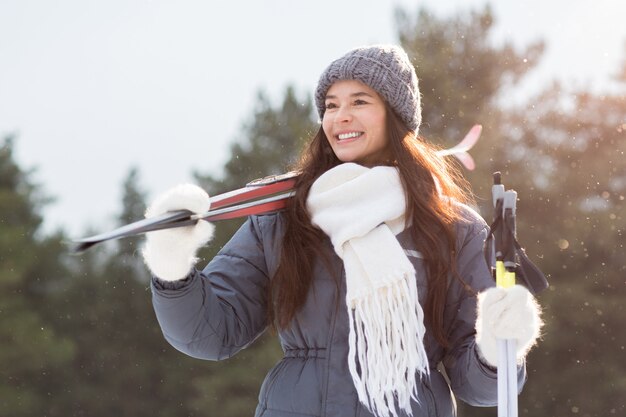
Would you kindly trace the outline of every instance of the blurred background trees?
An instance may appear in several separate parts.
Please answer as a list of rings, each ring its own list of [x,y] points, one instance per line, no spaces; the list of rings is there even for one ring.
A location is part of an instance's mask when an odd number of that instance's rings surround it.
[[[528,357],[529,381],[520,399],[520,415],[560,415],[603,416],[626,414],[623,395],[626,390],[626,335],[621,330],[626,292],[626,276],[624,200],[626,191],[626,65],[616,69],[616,89],[611,94],[566,90],[557,83],[516,105],[508,99],[523,78],[540,60],[544,46],[541,42],[518,49],[510,44],[494,45],[490,37],[495,18],[489,8],[445,18],[435,17],[425,10],[397,12],[398,39],[415,63],[423,96],[424,119],[421,135],[446,147],[455,143],[475,122],[484,125],[483,137],[472,153],[479,168],[466,173],[478,198],[478,208],[488,221],[491,217],[491,173],[501,170],[506,187],[519,191],[518,236],[533,261],[549,276],[551,288],[540,296],[546,322],[543,342]],[[122,240],[75,257],[68,255],[62,230],[45,237],[40,232],[42,206],[48,201],[31,173],[18,166],[13,155],[14,137],[4,137],[0,154],[0,416],[173,416],[252,416],[261,379],[281,354],[275,336],[267,334],[253,346],[223,363],[202,362],[179,354],[162,339],[150,302],[149,278],[138,251],[139,239]],[[239,187],[252,179],[289,170],[306,139],[318,128],[311,95],[300,95],[290,86],[276,105],[261,92],[254,111],[244,125],[220,176],[196,172],[197,181],[212,195]],[[137,170],[131,169],[122,185],[123,197],[118,215],[120,225],[142,217],[146,202]],[[242,222],[220,222],[215,240],[200,254],[207,262]],[[459,416],[496,415],[495,409],[476,409],[459,404]]]
[[[14,137],[6,137],[0,149],[0,269],[1,273],[0,286],[0,409],[1,415],[26,416],[43,415],[50,400],[46,378],[50,375],[59,375],[68,364],[75,353],[74,343],[55,328],[49,320],[50,311],[46,307],[50,294],[67,271],[58,261],[64,251],[58,235],[47,237],[36,236],[42,221],[39,211],[45,200],[39,187],[29,179],[29,173],[22,170],[14,161],[13,152]]]

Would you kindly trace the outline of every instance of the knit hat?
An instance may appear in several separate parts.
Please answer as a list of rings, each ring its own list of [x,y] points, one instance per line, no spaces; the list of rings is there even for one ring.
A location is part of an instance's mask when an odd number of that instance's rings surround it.
[[[322,119],[325,111],[325,97],[332,84],[339,80],[358,80],[376,91],[388,103],[409,129],[417,133],[421,122],[421,112],[420,95],[416,73],[405,51],[400,47],[393,45],[375,45],[353,49],[340,58],[332,62],[324,71],[319,80],[315,94],[315,101],[320,119]]]

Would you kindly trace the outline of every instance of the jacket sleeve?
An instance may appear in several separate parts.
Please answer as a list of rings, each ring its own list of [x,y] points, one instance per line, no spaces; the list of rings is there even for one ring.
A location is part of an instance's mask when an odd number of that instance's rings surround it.
[[[451,389],[458,398],[467,403],[474,406],[492,406],[497,405],[497,370],[484,363],[479,356],[475,338],[475,327],[477,303],[477,293],[495,285],[483,253],[483,246],[488,233],[488,227],[480,217],[470,227],[470,231],[460,246],[457,257],[457,271],[462,279],[470,288],[466,289],[457,279],[453,278],[449,293],[444,319],[451,345],[443,359],[443,363],[451,383]],[[525,364],[520,364],[518,368],[518,385],[520,392],[525,382],[526,376]]]
[[[152,300],[156,316],[166,340],[178,350],[193,357],[210,360],[220,360],[230,357],[247,346],[263,333],[266,327],[266,290],[269,281],[259,223],[256,218],[249,218],[202,272],[194,269],[185,280],[172,283],[160,281],[156,278],[152,280]]]

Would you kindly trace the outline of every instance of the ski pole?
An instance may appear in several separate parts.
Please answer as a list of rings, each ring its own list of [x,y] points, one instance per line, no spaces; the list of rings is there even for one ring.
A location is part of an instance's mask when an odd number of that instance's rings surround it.
[[[496,220],[493,224],[498,224],[494,233],[496,266],[495,270],[497,287],[509,288],[515,285],[515,271],[517,266],[515,258],[515,240],[516,229],[515,221],[517,193],[512,190],[505,191],[504,187],[501,183],[501,177],[499,172],[494,174],[494,184],[492,188],[492,193],[495,209]],[[518,417],[517,393],[518,391],[517,382],[516,349],[516,340],[498,340],[498,417]]]

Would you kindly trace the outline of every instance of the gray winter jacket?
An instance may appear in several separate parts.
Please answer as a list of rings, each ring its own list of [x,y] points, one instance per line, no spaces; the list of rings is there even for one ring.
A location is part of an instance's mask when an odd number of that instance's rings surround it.
[[[266,329],[266,288],[277,267],[284,228],[284,217],[280,214],[250,217],[229,242],[202,272],[195,271],[182,282],[169,283],[153,279],[153,305],[165,338],[177,349],[193,357],[211,360],[221,360],[232,356],[258,338]],[[338,293],[333,278],[320,263],[314,271],[314,280],[306,302],[287,329],[278,333],[285,356],[270,371],[261,387],[255,417],[372,416],[358,400],[347,365],[348,345],[348,317],[345,305],[345,279],[342,262],[334,253],[329,240],[325,243],[333,255],[333,267],[343,279]],[[458,280],[451,278],[444,315],[445,329],[453,346],[447,350],[441,347],[430,333],[426,333],[425,343],[432,373],[418,385],[418,402],[413,401],[413,417],[447,417],[456,415],[453,394],[461,400],[476,406],[492,406],[497,403],[496,372],[480,361],[475,344],[476,297],[467,291]],[[483,219],[470,209],[465,209],[467,221],[457,224],[457,269],[465,282],[478,292],[494,284],[483,256],[483,244],[489,230]],[[425,277],[423,261],[411,242],[408,231],[397,236],[418,273],[418,277]],[[427,283],[420,279],[418,285],[420,303],[424,305]],[[525,367],[520,365],[518,375],[520,390],[525,380]]]

